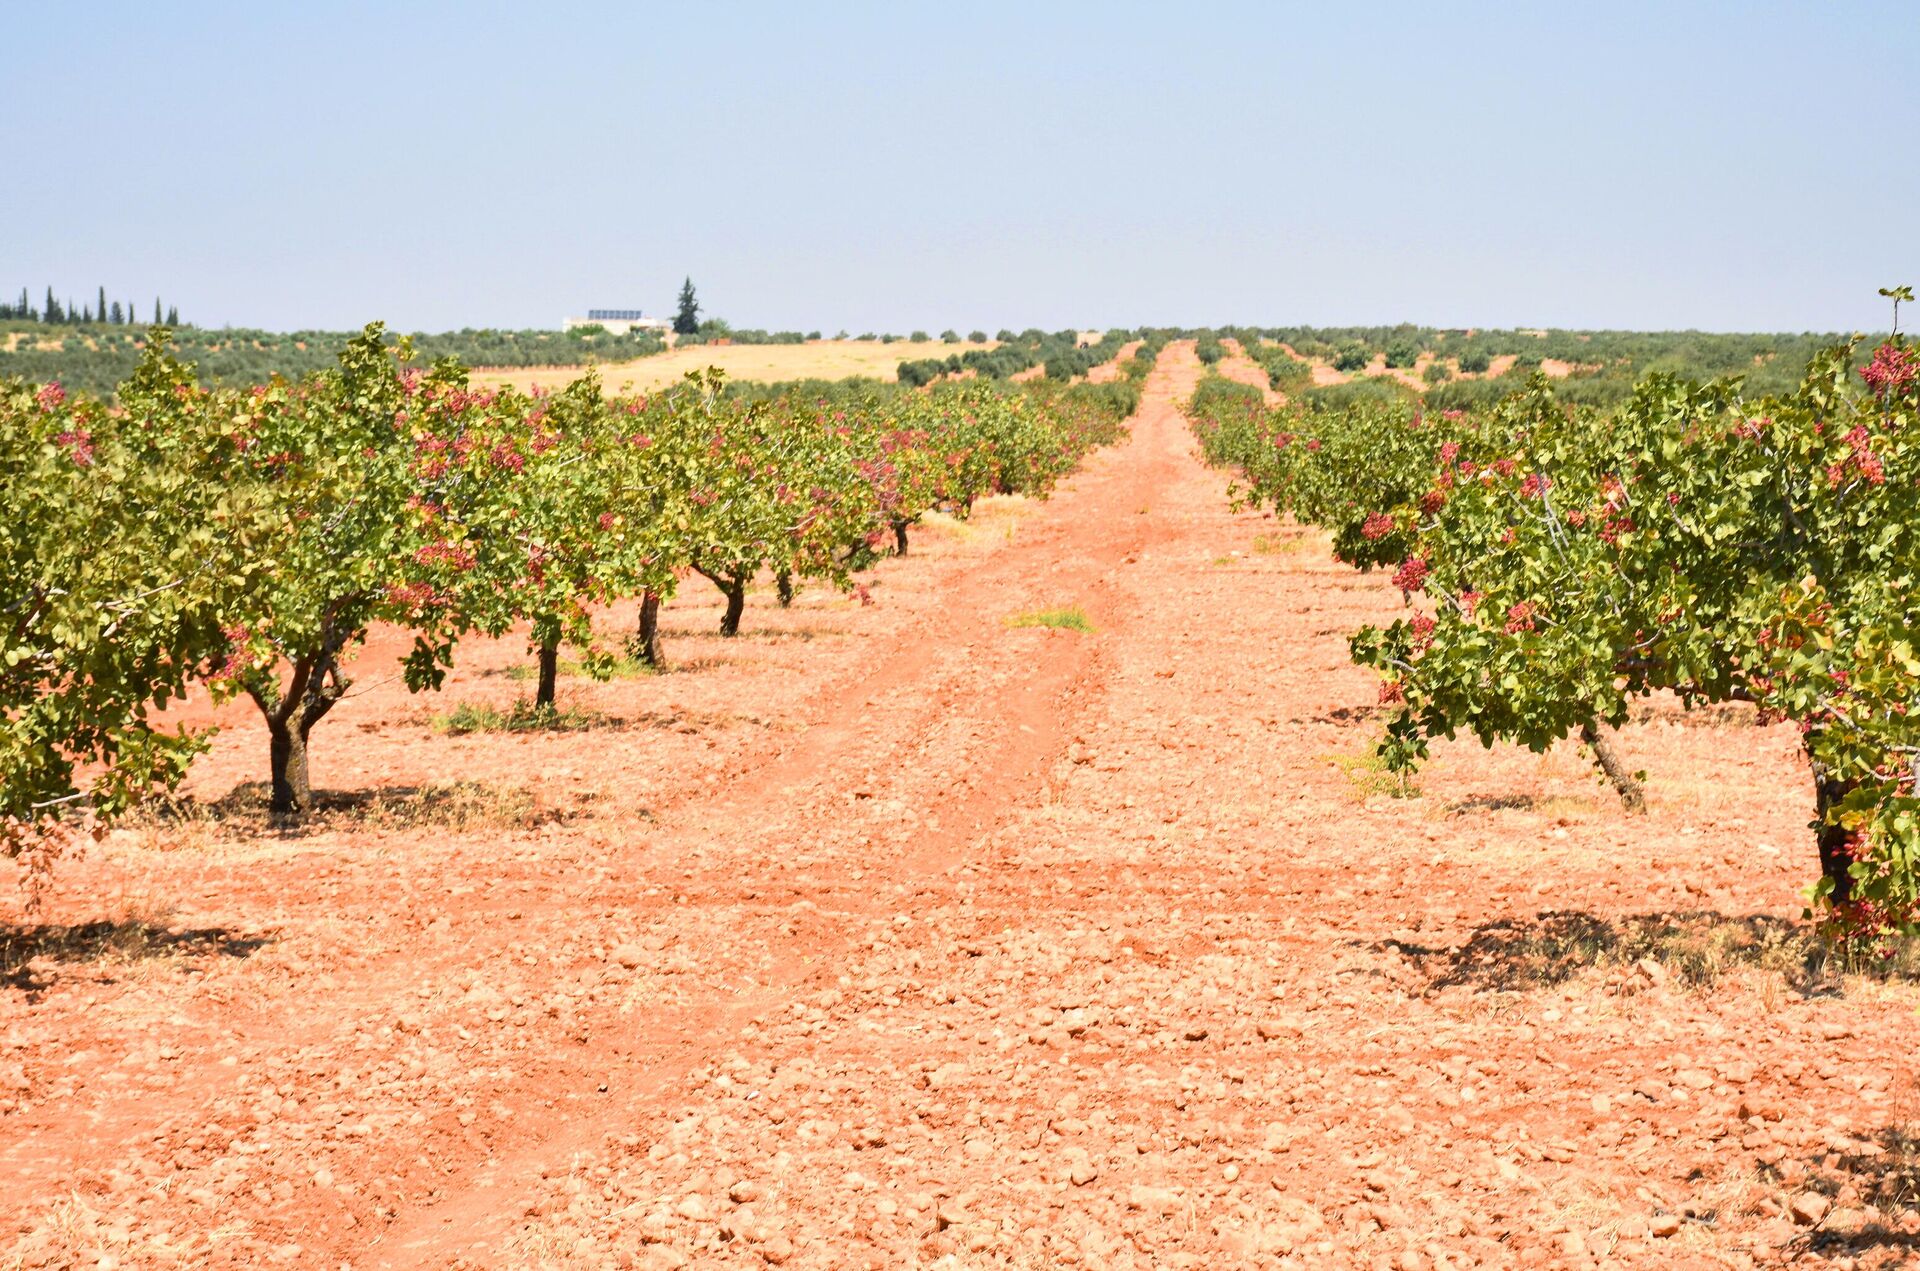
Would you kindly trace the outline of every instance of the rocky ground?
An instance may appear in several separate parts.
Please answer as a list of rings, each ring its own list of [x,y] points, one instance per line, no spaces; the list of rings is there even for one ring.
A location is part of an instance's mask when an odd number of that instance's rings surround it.
[[[1229,507],[1225,477],[1202,468],[1173,402],[1199,374],[1191,345],[1171,346],[1131,434],[1044,503],[990,500],[967,525],[929,525],[859,600],[807,593],[787,612],[757,595],[739,640],[704,635],[718,608],[691,588],[667,614],[673,672],[566,690],[597,726],[567,734],[446,736],[385,672],[380,642],[361,662],[367,687],[316,732],[316,783],[346,794],[297,834],[208,803],[258,775],[265,741],[240,711],[195,777],[196,807],[127,831],[60,869],[47,912],[0,928],[0,1267],[1040,1267],[1899,1266],[1920,1260],[1910,986],[1823,963],[1795,922],[1811,865],[1807,782],[1790,732],[1656,702],[1620,734],[1621,750],[1650,773],[1648,816],[1624,816],[1573,746],[1541,755],[1444,744],[1411,792],[1373,768],[1375,685],[1345,657],[1346,633],[1401,603],[1387,582],[1336,566],[1316,535]],[[511,642],[470,652],[444,698],[509,703],[523,652]],[[1078,605],[1092,631],[1009,626],[1013,615]]]

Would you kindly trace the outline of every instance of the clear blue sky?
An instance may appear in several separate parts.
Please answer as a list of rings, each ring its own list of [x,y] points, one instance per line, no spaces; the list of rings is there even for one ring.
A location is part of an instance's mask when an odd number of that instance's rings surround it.
[[[709,312],[750,327],[840,329],[1310,322],[1852,330],[1885,324],[1877,286],[1920,281],[1920,9],[1912,2],[1826,4],[853,4],[111,3],[4,5],[0,26],[12,87],[1,123],[16,190],[0,209],[0,289],[168,298],[199,323],[337,329],[377,317],[407,328],[549,325],[590,305],[669,310],[682,275],[692,275]]]

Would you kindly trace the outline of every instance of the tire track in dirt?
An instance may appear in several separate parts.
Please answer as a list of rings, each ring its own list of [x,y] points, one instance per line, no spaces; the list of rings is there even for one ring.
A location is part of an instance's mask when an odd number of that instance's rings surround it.
[[[861,682],[857,694],[774,761],[744,773],[714,801],[685,805],[663,825],[669,851],[683,859],[700,846],[718,850],[725,862],[712,871],[752,890],[754,877],[772,885],[767,859],[787,835],[805,836],[808,817],[846,799],[871,803],[879,793],[919,809],[914,825],[881,825],[883,868],[857,883],[832,872],[792,883],[790,894],[830,921],[830,932],[805,929],[768,951],[755,990],[682,1017],[670,1043],[631,1047],[614,1017],[585,1022],[596,1042],[570,1062],[583,1074],[605,1071],[599,1107],[506,1156],[474,1166],[449,1197],[397,1220],[367,1251],[374,1264],[392,1268],[437,1267],[459,1259],[482,1259],[524,1217],[526,1198],[577,1155],[594,1151],[616,1130],[649,1123],[670,1086],[736,1036],[747,1021],[839,973],[839,961],[861,930],[893,913],[927,879],[950,870],[980,836],[1022,814],[1045,789],[1045,774],[1064,750],[1082,702],[1102,692],[1104,670],[1098,636],[1046,632],[1021,645],[965,638],[972,630],[957,623],[944,630],[906,633]],[[1083,604],[1100,621],[1106,578],[1170,531],[1142,512],[1184,454],[1168,437],[1183,435],[1172,372],[1155,372],[1127,442],[1090,460],[1087,471],[1029,521],[1020,543],[968,571],[952,588],[949,610],[987,623],[1026,605],[1008,603],[1024,583],[1031,605]],[[963,771],[925,769],[904,754],[925,749],[930,730],[966,718],[973,741]],[[801,795],[801,806],[744,836],[731,829],[764,813],[770,791]],[[1002,678],[990,693],[975,692],[983,663]],[[884,783],[866,775],[891,768]]]
[[[1258,390],[1268,406],[1284,404],[1287,400],[1285,394],[1272,388],[1266,370],[1257,362],[1237,339],[1223,338],[1221,342],[1228,352],[1216,368],[1223,377]]]

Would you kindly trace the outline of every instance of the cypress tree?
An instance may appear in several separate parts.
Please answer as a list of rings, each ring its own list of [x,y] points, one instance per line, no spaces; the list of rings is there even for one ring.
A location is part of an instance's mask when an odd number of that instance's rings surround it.
[[[693,285],[689,277],[684,281],[678,297],[678,311],[672,327],[676,334],[689,335],[697,333],[699,325],[698,318],[699,309]]]
[[[35,316],[31,310],[27,288],[23,285],[18,304],[19,317],[31,319]]]
[[[159,325],[162,323],[162,312],[160,299],[156,296],[154,305],[153,316],[153,325]]]
[[[45,313],[44,322],[55,323],[62,321],[62,315],[57,301],[49,284],[46,294]]]
[[[117,325],[123,323],[123,312],[119,301],[115,300],[112,304],[108,321],[113,324]]]
[[[105,322],[107,314],[107,300],[104,285],[98,287],[98,301],[95,311],[95,321]]]
[[[177,311],[177,306],[169,306],[167,313],[166,324],[170,327],[177,326],[179,321]]]

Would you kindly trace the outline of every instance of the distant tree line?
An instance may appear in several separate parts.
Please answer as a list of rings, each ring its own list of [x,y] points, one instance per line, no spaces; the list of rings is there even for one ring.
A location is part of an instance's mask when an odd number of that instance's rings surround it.
[[[1749,394],[1791,392],[1815,352],[1842,339],[1834,334],[1534,329],[1436,328],[1404,323],[1390,326],[1232,326],[1185,330],[1182,337],[1195,339],[1201,360],[1210,363],[1224,355],[1221,337],[1231,337],[1267,372],[1271,386],[1328,409],[1345,409],[1352,404],[1423,396],[1430,409],[1471,409],[1495,404],[1518,389],[1548,359],[1566,363],[1566,376],[1555,380],[1556,398],[1566,404],[1612,408],[1630,397],[1637,380],[1653,371],[1701,379],[1738,376]],[[1312,361],[1354,375],[1379,362],[1388,370],[1419,371],[1419,384],[1388,377],[1362,375],[1346,384],[1312,386]],[[1498,358],[1501,374],[1491,375]]]
[[[147,342],[148,327],[112,323],[110,303],[108,323],[62,322],[58,337],[39,318],[0,318],[0,378],[17,377],[36,382],[58,381],[70,389],[108,398],[138,363]],[[416,357],[426,364],[450,356],[467,365],[487,367],[579,366],[590,360],[625,361],[662,351],[666,347],[657,332],[639,331],[619,336],[591,326],[568,331],[474,329],[412,336]],[[337,351],[352,335],[315,329],[285,333],[239,328],[217,329],[185,326],[172,330],[172,348],[195,364],[197,378],[205,386],[261,383],[275,375],[293,378],[334,367]]]
[[[1448,408],[1498,400],[1547,359],[1562,361],[1575,369],[1555,390],[1563,401],[1606,407],[1625,400],[1639,376],[1661,370],[1701,379],[1740,375],[1749,394],[1789,392],[1797,385],[1813,353],[1840,340],[1835,334],[1533,329],[1442,329],[1404,323],[1392,326],[1321,328],[1302,326],[1246,329],[1238,333],[1244,346],[1261,337],[1286,344],[1302,357],[1323,359],[1342,371],[1359,371],[1379,356],[1387,368],[1413,369],[1423,353],[1432,357],[1423,379],[1437,386],[1455,374],[1483,376],[1497,358],[1512,357],[1512,382],[1495,388],[1490,382],[1454,381],[1432,404],[1444,399]]]
[[[47,286],[42,304],[36,309],[27,287],[23,286],[14,302],[0,301],[0,321],[16,321],[66,325],[94,324],[113,325],[132,325],[140,322],[135,304],[130,300],[123,305],[119,300],[109,301],[105,286],[98,288],[97,301],[92,305],[75,305],[70,297],[64,302],[57,298],[52,287]],[[177,308],[169,306],[163,311],[160,297],[154,297],[152,323],[173,326],[179,323]]]
[[[709,318],[696,323],[691,331],[679,332],[676,325],[676,347],[693,347],[716,343],[726,343],[742,345],[798,344],[822,338],[819,330],[805,333],[796,330],[782,331],[768,331],[760,329],[736,329],[724,319]]]
[[[1136,337],[1133,332],[1118,328],[1105,332],[1099,343],[1082,349],[1078,330],[1069,329],[1051,333],[1033,327],[1019,333],[1004,329],[997,334],[998,345],[990,349],[971,349],[945,357],[901,361],[897,370],[899,382],[915,387],[952,375],[971,371],[980,378],[1006,379],[1037,366],[1044,366],[1047,379],[1069,380],[1115,357],[1121,345]],[[976,338],[984,337],[982,332],[974,332]]]

